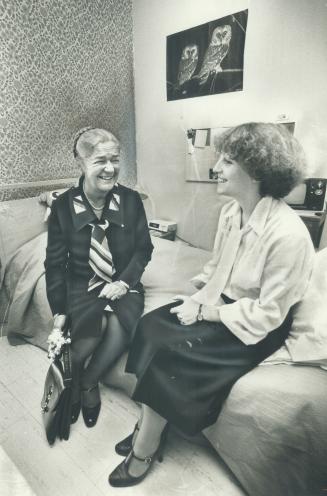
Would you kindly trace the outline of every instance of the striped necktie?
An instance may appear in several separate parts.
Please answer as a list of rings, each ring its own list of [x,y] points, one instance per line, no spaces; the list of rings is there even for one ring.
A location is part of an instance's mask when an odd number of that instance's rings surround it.
[[[112,256],[109,249],[107,239],[105,233],[106,230],[109,226],[109,222],[105,220],[100,223],[92,223],[90,224],[92,228],[91,241],[89,255],[89,264],[95,273],[89,282],[88,291],[92,290],[105,282],[112,282],[112,277],[115,271],[112,260]]]

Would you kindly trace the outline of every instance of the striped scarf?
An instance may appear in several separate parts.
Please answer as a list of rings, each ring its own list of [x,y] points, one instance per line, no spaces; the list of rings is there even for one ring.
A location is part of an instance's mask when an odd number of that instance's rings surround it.
[[[105,282],[112,282],[112,277],[115,271],[112,260],[112,256],[109,249],[105,232],[109,226],[108,220],[105,220],[100,223],[91,223],[89,224],[92,228],[89,256],[89,264],[94,272],[94,274],[89,283],[88,292]]]

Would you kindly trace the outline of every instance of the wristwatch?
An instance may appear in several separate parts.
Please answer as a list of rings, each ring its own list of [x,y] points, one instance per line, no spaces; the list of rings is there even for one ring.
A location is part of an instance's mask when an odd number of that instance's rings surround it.
[[[198,322],[199,321],[202,321],[203,320],[202,305],[201,303],[199,306],[197,317]]]

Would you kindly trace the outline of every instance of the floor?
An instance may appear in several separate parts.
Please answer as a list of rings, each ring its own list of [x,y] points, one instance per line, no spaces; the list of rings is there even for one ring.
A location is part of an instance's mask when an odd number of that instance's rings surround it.
[[[120,489],[111,488],[107,481],[108,475],[122,459],[114,451],[114,445],[131,431],[138,413],[138,407],[122,393],[103,387],[101,391],[102,395],[102,408],[99,420],[95,428],[89,430],[85,427],[81,418],[72,428],[69,441],[56,442],[53,447],[49,447],[44,436],[40,407],[43,383],[48,364],[45,352],[30,345],[15,347],[10,346],[5,338],[0,338],[0,496],[101,496],[117,492],[123,496],[187,496],[197,495],[206,496],[245,496],[234,477],[214,451],[208,447],[192,444],[172,432],[169,436],[163,463],[156,462],[147,478],[139,485],[132,488]]]

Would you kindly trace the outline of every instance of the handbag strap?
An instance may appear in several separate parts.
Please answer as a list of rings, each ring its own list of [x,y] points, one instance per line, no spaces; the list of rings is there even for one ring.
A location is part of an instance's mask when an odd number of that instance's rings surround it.
[[[65,338],[68,337],[70,337],[71,319],[70,315],[69,317],[68,315],[66,318],[65,324],[64,324],[62,329],[62,333]]]
[[[65,386],[71,386],[72,382],[72,361],[71,344],[67,343],[63,345],[61,355],[61,360],[63,368],[63,379]],[[65,338],[70,338],[70,319],[71,318],[67,317],[66,322],[64,326],[62,331]]]
[[[72,382],[72,366],[71,351],[70,344],[68,343],[64,345],[63,346],[61,360],[63,368],[63,379],[65,386],[70,386]]]

